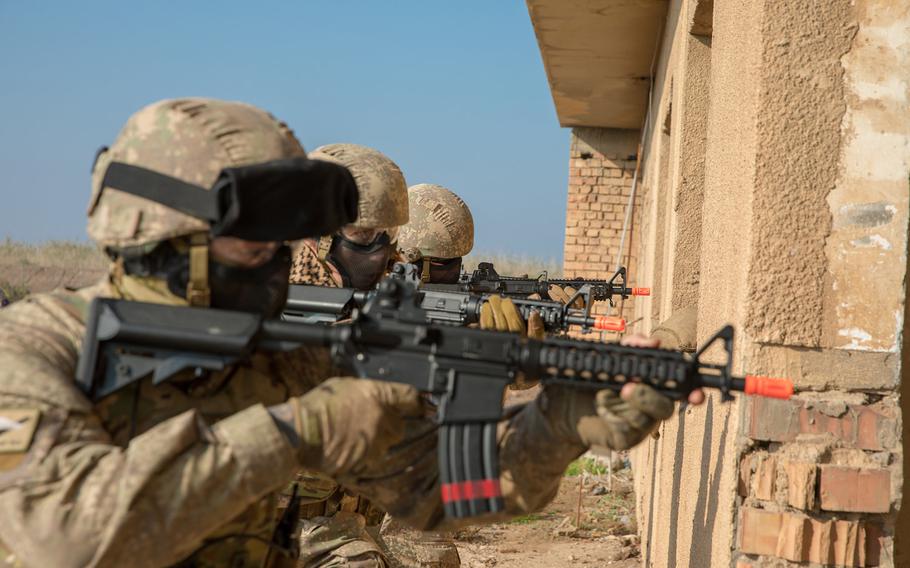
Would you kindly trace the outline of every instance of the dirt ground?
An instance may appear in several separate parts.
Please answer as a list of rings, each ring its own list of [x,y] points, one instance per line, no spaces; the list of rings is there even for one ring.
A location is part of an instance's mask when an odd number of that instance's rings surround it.
[[[565,478],[555,501],[544,511],[505,523],[462,531],[457,535],[456,542],[464,568],[517,568],[521,567],[562,568],[569,566],[608,566],[620,568],[637,568],[640,564],[638,539],[636,535],[634,505],[630,469],[624,469],[614,474],[612,492],[606,492],[607,476],[585,472]],[[579,500],[579,487],[582,481],[580,522],[576,523]]]

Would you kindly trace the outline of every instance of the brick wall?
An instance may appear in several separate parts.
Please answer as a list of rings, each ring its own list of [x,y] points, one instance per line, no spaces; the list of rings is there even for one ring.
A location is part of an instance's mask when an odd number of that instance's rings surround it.
[[[628,271],[630,286],[650,286],[636,279],[638,231],[632,231],[626,238],[623,251],[619,250],[626,210],[631,192],[635,164],[636,140],[637,132],[623,130],[580,128],[573,130],[570,149],[566,231],[564,255],[564,275],[591,278],[608,278],[613,275],[620,253]],[[623,305],[623,314],[627,319],[631,318],[633,300],[629,299]],[[594,311],[599,314],[608,314],[609,304],[598,302]],[[632,226],[640,226],[640,215],[635,215]],[[640,187],[634,203],[640,204]],[[618,315],[619,301],[613,313]],[[630,249],[632,257],[625,256]]]
[[[873,394],[825,392],[810,399],[782,401],[755,398],[750,401],[744,424],[748,445],[740,460],[738,528],[737,547],[741,554],[738,567],[779,566],[781,560],[837,566],[871,566],[890,565],[895,513],[900,497],[902,457],[901,453],[899,409],[895,394],[882,397]]]

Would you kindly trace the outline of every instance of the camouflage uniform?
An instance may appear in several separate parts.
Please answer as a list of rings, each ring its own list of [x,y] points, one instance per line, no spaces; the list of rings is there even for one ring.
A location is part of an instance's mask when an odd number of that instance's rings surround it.
[[[401,414],[377,412],[361,403],[382,404],[380,398],[361,397],[355,407],[340,405],[348,394],[317,386],[310,395],[298,396],[332,373],[324,350],[302,349],[286,354],[258,353],[224,371],[204,374],[181,373],[159,386],[143,379],[93,403],[73,383],[83,339],[86,308],[93,297],[108,296],[167,304],[184,304],[193,298],[176,297],[161,280],[125,275],[123,264],[115,264],[108,279],[87,290],[36,295],[1,311],[0,322],[0,563],[16,566],[246,566],[281,565],[295,555],[293,534],[275,533],[278,493],[302,466],[318,465],[334,472],[345,487],[381,502],[383,507],[417,528],[444,528],[435,457],[435,433],[425,421],[410,422],[411,437],[394,446],[362,429],[353,432],[379,460],[353,470],[331,465],[364,456],[342,435],[354,411],[373,430],[404,426]],[[97,165],[88,232],[106,249],[144,247],[172,228],[174,238],[195,231],[208,235],[207,223],[115,189],[101,195],[100,174],[111,160],[135,164],[143,156],[142,166],[208,188],[225,165],[243,165],[303,154],[289,130],[253,106],[199,99],[158,102],[133,116],[110,152],[101,155]],[[545,390],[540,399],[500,424],[501,483],[507,514],[524,514],[544,506],[555,493],[564,467],[593,443],[620,447],[639,441],[655,423],[635,400],[626,403],[611,395]],[[294,435],[285,434],[275,409],[302,408],[306,402],[308,415],[295,414]],[[306,439],[315,431],[326,445],[292,442],[295,437]],[[369,381],[350,381],[348,385],[377,385]],[[420,400],[411,390],[412,409]],[[310,429],[310,418],[323,421]]]
[[[384,513],[366,500],[346,491],[328,477],[311,472],[300,472],[296,482],[296,490],[301,499],[302,530],[300,538],[301,558],[299,567],[386,567],[388,560],[368,531],[376,533]],[[329,144],[309,153],[309,158],[335,162],[346,166],[353,174],[359,190],[358,219],[352,226],[358,228],[396,228],[408,220],[406,184],[398,166],[378,151],[354,144]],[[324,257],[328,236],[320,241],[306,240],[296,252],[290,276],[290,283],[336,287],[341,286],[340,276]]]
[[[244,363],[199,376],[187,371],[156,387],[146,378],[93,404],[76,388],[73,378],[83,339],[87,307],[94,297],[111,297],[170,304],[185,304],[157,280],[124,275],[122,265],[114,264],[110,277],[90,288],[31,296],[0,313],[0,566],[263,566],[270,555],[270,565],[295,565],[295,534],[276,534],[278,493],[301,467],[298,455],[266,408],[305,393],[332,375],[326,351],[306,348],[285,354],[257,353]],[[143,248],[148,242],[208,230],[208,223],[139,197],[114,190],[102,192],[101,179],[110,161],[134,162],[142,153],[142,166],[180,175],[185,180],[208,188],[221,168],[305,154],[291,132],[268,114],[247,105],[198,99],[157,102],[131,117],[112,149],[101,153],[95,167],[88,233],[108,250]]]
[[[430,281],[430,259],[451,259],[465,256],[471,252],[474,242],[474,224],[470,209],[460,197],[445,187],[434,184],[418,184],[408,188],[409,222],[401,228],[397,245],[404,261],[421,265],[422,280]],[[453,568],[460,566],[460,558],[451,532],[417,532],[390,518],[386,518],[381,529],[382,540],[401,564],[408,568],[414,567]]]
[[[331,374],[325,355],[305,350],[286,355],[255,355],[247,364],[199,379],[186,372],[163,385],[151,386],[150,378],[112,395],[93,406],[79,393],[72,378],[81,345],[87,308],[93,296],[130,297],[122,288],[105,281],[89,289],[33,296],[4,310],[0,326],[0,368],[0,408],[35,413],[38,426],[28,454],[22,446],[0,456],[0,510],[18,513],[16,517],[0,513],[0,540],[15,545],[18,559],[45,566],[156,566],[180,563],[187,566],[261,566],[273,536],[278,490],[299,466],[290,447],[263,407],[300,395]],[[12,556],[0,549],[0,563]],[[27,535],[46,534],[46,538],[31,540]],[[66,535],[58,547],[58,535]]]

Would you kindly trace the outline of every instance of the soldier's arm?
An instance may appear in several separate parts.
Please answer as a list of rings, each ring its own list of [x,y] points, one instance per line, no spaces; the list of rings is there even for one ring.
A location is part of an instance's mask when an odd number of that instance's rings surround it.
[[[208,427],[194,411],[164,421],[136,438],[125,448],[115,446],[88,402],[73,385],[71,370],[76,358],[72,341],[22,320],[11,322],[6,318],[0,325],[0,415],[19,420],[20,428],[8,426],[0,435],[0,473],[0,548],[34,566],[155,566],[175,563],[200,545],[205,536],[263,496],[285,484],[299,466],[296,455],[264,407],[256,405]],[[28,417],[39,415],[33,436]]]

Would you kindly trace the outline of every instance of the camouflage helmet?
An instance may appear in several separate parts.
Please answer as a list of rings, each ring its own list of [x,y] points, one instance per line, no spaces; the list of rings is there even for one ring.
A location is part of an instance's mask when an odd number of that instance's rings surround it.
[[[398,242],[400,249],[405,257],[419,256],[446,259],[466,256],[472,250],[474,242],[474,226],[472,214],[464,201],[453,192],[439,185],[431,184],[417,184],[408,189],[409,206],[411,219],[408,224],[401,229]]]
[[[161,100],[140,110],[131,116],[111,147],[100,152],[93,169],[92,194],[88,209],[88,234],[100,246],[108,250],[147,245],[175,237],[208,231],[208,222],[182,213],[158,203],[108,187],[102,189],[101,184],[109,163],[116,161],[143,167],[206,188],[211,187],[222,169],[305,155],[304,150],[289,128],[267,112],[247,104],[202,98]]]
[[[359,191],[358,219],[351,226],[361,228],[391,228],[401,226],[408,222],[408,199],[405,179],[399,167],[390,159],[379,151],[360,145],[345,143],[336,143],[322,146],[310,153],[309,158],[327,160],[342,164],[352,173]]]

